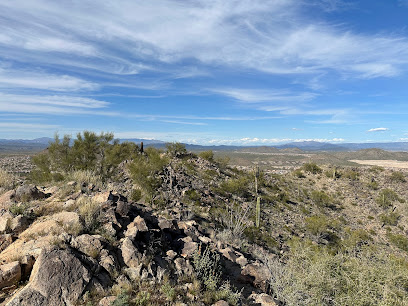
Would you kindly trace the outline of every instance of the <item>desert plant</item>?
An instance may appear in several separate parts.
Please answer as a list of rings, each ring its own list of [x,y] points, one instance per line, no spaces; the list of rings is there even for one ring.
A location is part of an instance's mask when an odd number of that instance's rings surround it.
[[[241,238],[244,233],[245,229],[249,226],[249,222],[248,215],[250,208],[250,206],[242,207],[241,205],[234,203],[227,205],[227,210],[222,219],[224,224],[225,228],[219,235],[223,240],[239,244],[239,246],[242,242]]]
[[[395,171],[397,172],[392,172],[391,176],[390,177],[391,181],[396,182],[406,182],[406,180],[405,175],[401,172],[399,171]]]
[[[187,151],[185,145],[181,143],[177,142],[172,142],[174,143],[167,143],[166,146],[167,152],[170,156],[175,157],[181,157],[187,154]]]
[[[201,243],[198,248],[193,255],[193,263],[194,269],[198,279],[204,285],[207,290],[213,291],[217,289],[220,282],[221,274],[220,265],[219,263],[220,257],[215,251],[211,251],[209,247],[203,247]]]
[[[398,223],[398,219],[399,221],[400,216],[398,213],[394,212],[391,212],[387,214],[382,214],[380,215],[380,219],[384,224],[385,225],[396,226]]]
[[[312,201],[318,206],[321,207],[328,207],[332,205],[333,204],[333,200],[332,197],[327,194],[323,191],[312,190],[311,197]]]
[[[305,178],[305,176],[301,169],[298,169],[292,172],[292,173],[295,177],[300,178]]]
[[[214,154],[212,150],[207,150],[209,151],[203,151],[198,154],[199,157],[200,155],[200,157],[209,161],[212,162],[214,161]]]
[[[315,163],[305,163],[302,167],[303,170],[310,173],[315,174],[321,173],[322,171],[322,169]]]
[[[408,262],[403,258],[389,256],[387,251],[369,246],[362,246],[359,251],[345,250],[334,253],[325,247],[313,245],[311,242],[294,239],[289,243],[290,252],[284,263],[278,259],[265,256],[264,261],[271,274],[270,283],[273,295],[286,305],[405,305],[408,298],[408,292],[405,288],[408,283]]]
[[[256,227],[260,228],[259,227],[260,225],[260,213],[261,209],[260,202],[260,197],[257,197],[256,208]]]
[[[381,190],[378,197],[377,197],[376,201],[381,207],[386,208],[392,205],[392,203],[396,201],[403,202],[405,201],[399,197],[396,192],[391,189],[386,188],[386,189]]]
[[[16,181],[16,177],[12,174],[1,168],[0,169],[0,189],[6,190],[11,189],[15,186]]]

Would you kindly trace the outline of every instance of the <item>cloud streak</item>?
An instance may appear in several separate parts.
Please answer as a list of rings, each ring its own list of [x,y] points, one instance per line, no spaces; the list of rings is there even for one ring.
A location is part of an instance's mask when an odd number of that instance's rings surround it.
[[[387,131],[390,129],[388,128],[381,127],[377,128],[372,128],[366,131],[369,132],[380,132]]]

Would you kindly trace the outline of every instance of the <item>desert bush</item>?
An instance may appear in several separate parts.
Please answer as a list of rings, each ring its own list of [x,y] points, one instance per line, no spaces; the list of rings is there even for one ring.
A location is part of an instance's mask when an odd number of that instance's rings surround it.
[[[84,224],[84,228],[86,232],[91,233],[95,233],[100,226],[101,210],[100,204],[87,197],[81,197],[77,202],[80,217],[82,218]]]
[[[239,176],[225,180],[219,186],[218,191],[221,193],[225,195],[232,194],[230,195],[237,196],[243,198],[248,196],[249,194],[248,188],[253,181],[251,180],[253,179],[246,175],[239,175]]]
[[[343,177],[350,179],[350,180],[355,181],[359,179],[359,175],[360,175],[357,171],[350,169],[349,169],[345,171],[344,170]]]
[[[303,170],[310,173],[315,174],[321,173],[322,171],[322,169],[315,163],[305,163],[302,167]]]
[[[177,142],[172,142],[174,143],[167,143],[166,145],[166,149],[168,154],[173,157],[181,157],[187,154],[187,151],[185,145],[181,143]]]
[[[96,186],[100,186],[102,181],[102,176],[97,174],[95,171],[91,170],[74,170],[70,172],[68,172],[65,176],[65,180],[68,181],[74,181],[78,183],[79,183],[79,185],[83,184],[87,184],[88,185],[92,184]]]
[[[404,200],[400,198],[396,192],[391,189],[386,188],[386,189],[381,190],[378,197],[377,197],[376,201],[381,207],[386,208],[392,205],[393,202],[398,201],[402,203]]]
[[[379,173],[384,171],[385,169],[383,167],[379,166],[374,166],[370,167],[369,171],[373,172],[374,173]]]
[[[16,182],[16,178],[14,175],[9,173],[5,170],[1,168],[0,169],[0,189],[7,190],[14,188]]]
[[[305,178],[305,176],[301,169],[298,169],[292,172],[292,173],[295,177],[300,178]]]
[[[398,221],[400,217],[401,216],[397,213],[395,212],[391,212],[387,214],[381,214],[380,217],[381,222],[385,223],[383,224],[386,225],[394,226],[398,225]]]
[[[151,203],[153,203],[155,199],[158,195],[157,191],[158,187],[162,184],[162,179],[158,175],[164,168],[168,163],[168,159],[164,156],[162,156],[160,151],[156,149],[150,147],[145,150],[146,154],[142,155],[137,155],[129,166],[130,173],[135,183],[145,192]]]
[[[205,159],[211,162],[214,161],[214,154],[212,150],[207,150],[209,151],[203,151],[198,154],[201,158]]]
[[[329,226],[329,221],[327,217],[323,215],[316,215],[309,217],[305,218],[305,223],[306,229],[314,235],[319,235],[327,231],[327,230]]]
[[[208,247],[204,247],[200,244],[199,248],[194,252],[192,261],[195,273],[200,282],[205,290],[203,300],[210,304],[211,304],[221,299],[224,299],[228,301],[230,305],[238,305],[240,299],[241,293],[235,290],[228,281],[221,282],[221,267],[219,261],[221,256],[214,251],[213,251]]]
[[[369,181],[371,182],[367,183],[367,187],[368,187],[373,190],[377,190],[379,189],[379,185],[377,181]]]
[[[142,190],[139,188],[133,188],[131,192],[130,199],[134,202],[138,202],[142,197]]]
[[[401,249],[407,252],[408,252],[408,239],[405,235],[397,234],[392,234],[391,232],[387,232],[387,237],[392,244]]]
[[[93,132],[85,131],[82,133],[78,133],[76,139],[72,140],[70,136],[65,135],[61,141],[56,133],[54,141],[50,143],[47,151],[37,155],[32,160],[36,167],[31,173],[31,180],[38,182],[43,182],[55,180],[72,172],[79,171],[91,171],[102,177],[102,182],[113,175],[118,166],[123,160],[132,158],[139,150],[136,144],[127,142],[123,143],[113,139],[114,135],[111,133],[102,133],[98,135]]]
[[[405,176],[402,172],[398,171],[394,172],[393,171],[390,177],[390,180],[394,182],[406,182],[406,180]]]
[[[220,233],[218,235],[221,240],[240,245],[242,244],[242,237],[246,229],[249,225],[250,221],[248,215],[250,211],[250,206],[243,207],[239,204],[233,203],[228,205],[222,217],[222,219],[225,229]]]
[[[270,283],[273,295],[288,306],[293,305],[405,305],[408,298],[407,286],[408,282],[408,262],[402,258],[389,256],[387,251],[369,246],[364,246],[357,252],[346,250],[342,252],[333,253],[325,247],[313,245],[309,242],[294,238],[290,243],[290,252],[287,259],[286,264],[275,258],[265,257],[266,265],[271,273]]]
[[[332,197],[327,194],[323,191],[312,190],[311,197],[312,200],[317,206],[322,207],[329,207],[333,205],[333,201]]]

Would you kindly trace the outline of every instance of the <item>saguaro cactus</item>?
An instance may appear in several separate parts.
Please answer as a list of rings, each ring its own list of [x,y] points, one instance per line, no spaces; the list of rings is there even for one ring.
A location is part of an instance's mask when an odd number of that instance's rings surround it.
[[[258,227],[259,229],[260,223],[260,197],[257,197],[256,210],[256,227]]]

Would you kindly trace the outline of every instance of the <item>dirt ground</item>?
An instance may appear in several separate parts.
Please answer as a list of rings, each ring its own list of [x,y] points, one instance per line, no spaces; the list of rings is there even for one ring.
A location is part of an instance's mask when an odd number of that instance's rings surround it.
[[[404,161],[388,160],[350,160],[350,162],[354,162],[359,164],[366,165],[378,166],[390,168],[395,168],[408,169],[408,162]]]

